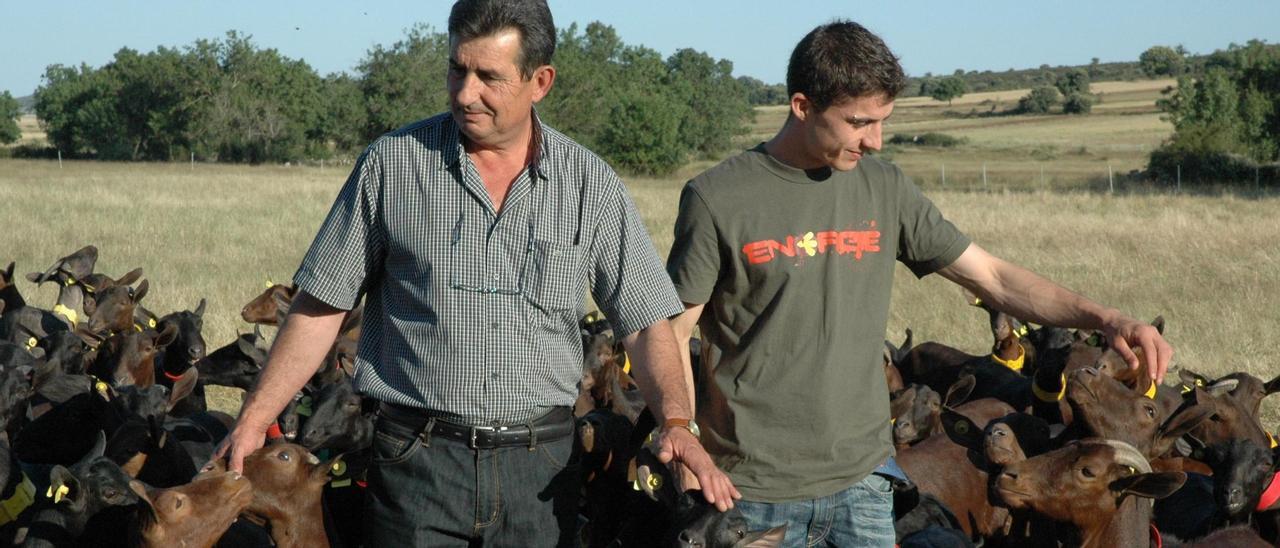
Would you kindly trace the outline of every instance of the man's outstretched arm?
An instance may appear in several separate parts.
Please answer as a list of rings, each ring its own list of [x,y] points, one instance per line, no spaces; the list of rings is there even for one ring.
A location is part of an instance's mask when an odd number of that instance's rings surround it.
[[[971,244],[957,260],[937,272],[944,277],[968,289],[992,307],[1022,319],[1046,325],[1105,331],[1112,346],[1132,368],[1140,367],[1133,349],[1140,348],[1146,361],[1150,375],[1158,383],[1162,383],[1174,350],[1153,326],[1133,318],[1116,309],[1104,306],[1060,286],[1024,268],[993,256],[975,244]]]
[[[336,338],[347,311],[333,307],[301,291],[293,300],[288,315],[273,344],[268,361],[242,407],[234,429],[215,451],[214,458],[218,459],[230,453],[229,469],[241,473],[243,458],[263,446],[265,433],[291,399],[308,381],[320,366]]]

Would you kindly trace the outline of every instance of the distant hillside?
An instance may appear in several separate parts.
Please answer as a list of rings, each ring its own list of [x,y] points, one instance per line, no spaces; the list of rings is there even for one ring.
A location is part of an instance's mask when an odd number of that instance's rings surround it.
[[[24,114],[30,114],[34,113],[34,108],[35,100],[33,94],[28,96],[20,97],[17,98],[20,108],[20,112]]]
[[[1084,69],[1089,73],[1091,81],[1125,81],[1150,79],[1142,71],[1138,62],[1126,62],[1094,63],[1084,65],[1052,67],[1046,64],[1034,69],[1009,69],[1005,71],[968,71],[958,70],[951,75],[962,76],[967,86],[967,93],[1024,89],[1053,84],[1059,76],[1075,69]],[[923,76],[908,77],[908,84],[902,95],[905,97],[921,95],[921,83],[928,79],[949,76],[927,73]]]

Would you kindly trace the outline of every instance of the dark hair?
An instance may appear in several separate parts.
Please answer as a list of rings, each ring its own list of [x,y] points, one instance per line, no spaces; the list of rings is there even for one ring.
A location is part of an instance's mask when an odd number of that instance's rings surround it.
[[[525,78],[529,78],[538,67],[550,64],[556,47],[556,32],[551,13],[545,0],[458,0],[452,8],[448,20],[448,33],[450,38],[461,41],[493,35],[507,29],[516,29],[521,35],[521,52],[517,64]]]
[[[803,94],[821,111],[840,100],[882,94],[893,100],[905,87],[905,76],[897,58],[880,38],[859,24],[848,20],[837,20],[814,29],[797,44],[790,58],[787,71],[787,92],[789,96],[798,92]]]

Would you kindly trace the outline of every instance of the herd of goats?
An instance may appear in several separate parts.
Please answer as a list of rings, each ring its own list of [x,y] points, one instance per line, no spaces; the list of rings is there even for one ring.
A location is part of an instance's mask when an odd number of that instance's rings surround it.
[[[0,274],[0,546],[358,546],[377,405],[351,387],[361,310],[349,314],[324,363],[267,432],[267,445],[247,458],[241,476],[211,458],[234,418],[206,407],[206,385],[250,389],[266,361],[270,342],[257,326],[283,323],[296,289],[274,283],[240,310],[255,329],[210,352],[201,333],[205,304],[158,316],[141,304],[149,289],[141,268],[116,278],[94,271],[98,250],[88,245],[25,279],[59,288],[52,309],[26,303],[15,284],[14,263]],[[884,364],[897,462],[907,477],[893,479],[895,527],[899,546],[1276,546],[1280,541],[1280,452],[1258,416],[1261,400],[1280,389],[1280,377],[1266,381],[1243,371],[1212,379],[1181,368],[1176,384],[1155,385],[1144,370],[1128,368],[1101,334],[1030,325],[974,302],[989,313],[993,344],[990,354],[972,355],[937,342],[885,344]],[[582,493],[581,546],[778,547],[786,526],[751,531],[737,511],[717,512],[695,489],[684,491],[647,445],[654,422],[628,373],[626,356],[605,319],[593,314],[581,320],[585,365],[575,412]]]

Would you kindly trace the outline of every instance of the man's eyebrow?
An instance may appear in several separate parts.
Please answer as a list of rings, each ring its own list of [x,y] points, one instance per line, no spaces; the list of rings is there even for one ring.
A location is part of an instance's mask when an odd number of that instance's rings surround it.
[[[878,121],[882,122],[887,120],[892,117],[893,113],[891,113],[883,118],[879,119],[868,117],[863,117],[855,116],[851,117],[847,120],[849,123],[860,124],[869,124]]]

